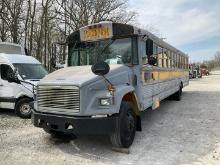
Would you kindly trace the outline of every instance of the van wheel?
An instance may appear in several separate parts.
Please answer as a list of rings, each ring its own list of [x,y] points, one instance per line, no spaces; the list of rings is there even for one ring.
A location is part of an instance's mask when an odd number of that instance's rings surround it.
[[[19,100],[16,104],[15,108],[15,112],[19,117],[24,118],[30,118],[31,116],[31,111],[32,113],[31,108],[31,107],[29,103],[33,101],[32,99],[28,98],[23,98]]]
[[[136,117],[133,109],[129,102],[125,102],[123,101],[121,104],[119,117],[117,122],[115,134],[114,132],[110,137],[111,142],[114,147],[123,147],[128,148],[133,142],[135,136],[136,130]]]

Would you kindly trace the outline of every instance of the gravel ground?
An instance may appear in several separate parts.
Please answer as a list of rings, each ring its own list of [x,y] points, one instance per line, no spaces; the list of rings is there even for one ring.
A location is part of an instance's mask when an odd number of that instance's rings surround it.
[[[150,165],[154,164],[159,165],[174,165],[181,164],[206,165],[210,164],[219,165],[220,163],[220,75],[214,75],[190,81],[190,85],[184,89],[183,98],[181,102],[171,101],[166,100],[162,102],[161,106],[158,110],[145,112],[142,117],[143,131],[137,132],[134,143],[130,148],[130,154],[125,154],[112,151],[111,146],[107,137],[87,136],[83,136],[76,139],[69,137],[61,140],[53,138],[41,129],[33,127],[30,120],[24,120],[19,118],[14,115],[13,111],[5,110],[0,110],[0,163],[5,165],[22,164],[48,164],[93,164],[97,165],[102,164],[123,164],[128,165],[137,164]]]

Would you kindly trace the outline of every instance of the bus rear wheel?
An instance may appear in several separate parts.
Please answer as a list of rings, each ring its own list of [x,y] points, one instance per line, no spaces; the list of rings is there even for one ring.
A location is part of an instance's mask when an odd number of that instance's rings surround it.
[[[179,89],[176,93],[175,92],[172,96],[173,100],[180,101],[182,98],[182,87],[180,84]]]
[[[110,137],[111,142],[114,147],[121,147],[128,148],[133,142],[135,136],[136,130],[136,117],[133,109],[129,102],[125,102],[123,101],[121,104],[119,116],[117,123],[116,130]]]

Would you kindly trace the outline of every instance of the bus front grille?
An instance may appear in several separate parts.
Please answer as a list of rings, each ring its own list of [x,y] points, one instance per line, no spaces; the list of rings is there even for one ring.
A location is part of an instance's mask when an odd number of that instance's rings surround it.
[[[74,86],[38,86],[37,91],[37,106],[38,106],[37,110],[43,112],[59,114],[65,114],[69,115],[77,113],[80,111],[80,91],[78,87]]]

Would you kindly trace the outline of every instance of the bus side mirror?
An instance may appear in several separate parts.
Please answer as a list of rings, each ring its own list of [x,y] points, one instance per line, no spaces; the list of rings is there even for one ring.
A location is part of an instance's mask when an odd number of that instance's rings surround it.
[[[103,76],[107,74],[109,72],[110,68],[108,64],[106,62],[102,61],[103,62],[99,62],[95,64],[91,67],[92,72],[96,75]]]
[[[146,52],[147,56],[149,56],[153,55],[153,41],[151,39],[147,39],[146,42]]]

